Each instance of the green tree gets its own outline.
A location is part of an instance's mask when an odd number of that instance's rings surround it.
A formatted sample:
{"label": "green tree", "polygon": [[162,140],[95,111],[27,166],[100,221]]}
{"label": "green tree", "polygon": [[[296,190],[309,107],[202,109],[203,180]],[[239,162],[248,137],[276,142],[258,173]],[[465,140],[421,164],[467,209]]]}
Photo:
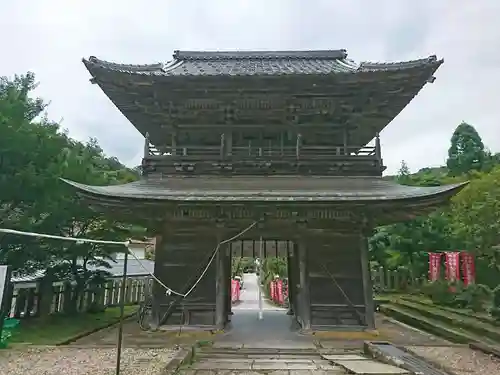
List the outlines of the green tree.
{"label": "green tree", "polygon": [[470,171],[475,170],[479,171],[483,169],[486,157],[485,148],[481,138],[477,131],[472,125],[462,122],[455,130],[452,136],[451,143],[448,153],[447,165],[450,175],[455,176],[468,173]]}
{"label": "green tree", "polygon": [[450,214],[451,226],[455,247],[474,252],[480,258],[487,259],[491,265],[500,268],[500,253],[497,248],[500,243],[500,167],[496,167],[489,173],[480,174],[477,178],[472,180],[468,186],[453,199]]}
{"label": "green tree", "polygon": [[411,185],[411,174],[409,168],[407,164],[403,159],[401,162],[400,169],[399,169],[396,177],[396,181],[400,184],[405,185]]}
{"label": "green tree", "polygon": [[[85,144],[73,140],[55,123],[42,116],[45,105],[41,99],[32,99],[31,94],[36,85],[33,74],[0,80],[0,189],[0,226],[25,231],[47,233],[56,235],[111,240],[120,240],[144,234],[144,230],[133,223],[123,223],[103,216],[78,200],[74,191],[60,180],[62,176],[82,183],[97,185],[117,184],[132,181],[138,178],[138,172],[125,167],[115,158],[106,157],[96,141],[92,139]],[[0,263],[12,265],[15,271],[28,273],[38,269],[46,270],[45,284],[50,286],[55,279],[77,282],[69,308],[74,311],[81,300],[83,290],[91,283],[100,281],[105,274],[95,271],[95,266],[107,267],[115,248],[93,244],[78,245],[74,243],[21,236],[3,235],[0,239]]]}

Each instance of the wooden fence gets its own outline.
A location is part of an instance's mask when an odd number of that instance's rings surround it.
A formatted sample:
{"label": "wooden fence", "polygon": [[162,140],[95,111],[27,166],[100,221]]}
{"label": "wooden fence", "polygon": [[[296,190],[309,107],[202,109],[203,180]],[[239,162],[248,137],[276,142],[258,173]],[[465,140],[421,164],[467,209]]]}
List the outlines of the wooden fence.
{"label": "wooden fence", "polygon": [[[10,301],[7,301],[7,307],[10,303],[10,309],[9,316],[17,318],[27,318],[40,316],[40,302],[41,298],[40,283],[14,283]],[[96,304],[103,307],[117,306],[121,303],[120,298],[122,283],[121,277],[109,279],[103,286],[84,291],[81,300],[77,305],[77,312],[81,312],[88,311],[89,307]],[[153,281],[150,277],[128,278],[125,286],[124,303],[128,305],[140,304],[151,293]],[[44,297],[51,299],[51,302],[49,314],[61,313],[64,312],[65,302],[65,298],[71,298],[70,290],[72,285],[62,282],[55,282],[52,286],[50,293],[45,292]]]}
{"label": "wooden fence", "polygon": [[[13,284],[13,291],[6,306],[10,306],[9,317],[26,318],[40,316],[40,306],[41,294],[39,282],[21,282]],[[412,279],[406,270],[388,270],[380,267],[372,269],[372,277],[374,289],[381,292],[390,292],[405,291],[411,288],[419,288],[427,277]],[[120,305],[121,277],[109,279],[102,287],[84,291],[81,302],[77,304],[77,312],[86,312],[93,303],[103,307],[111,307]],[[145,300],[151,293],[153,282],[151,277],[142,276],[128,278],[125,286],[124,305],[133,305],[138,304]],[[66,291],[68,284],[63,282],[55,282],[52,286],[50,293],[45,292],[44,298],[49,298],[51,301],[49,314],[62,313],[65,307],[65,298],[71,298],[71,294]]]}
{"label": "wooden fence", "polygon": [[382,292],[389,292],[406,291],[413,288],[418,288],[423,285],[427,278],[426,276],[415,278],[410,277],[410,275],[408,271],[402,269],[392,270],[384,269],[383,267],[380,267],[372,269],[372,280],[375,290]]}

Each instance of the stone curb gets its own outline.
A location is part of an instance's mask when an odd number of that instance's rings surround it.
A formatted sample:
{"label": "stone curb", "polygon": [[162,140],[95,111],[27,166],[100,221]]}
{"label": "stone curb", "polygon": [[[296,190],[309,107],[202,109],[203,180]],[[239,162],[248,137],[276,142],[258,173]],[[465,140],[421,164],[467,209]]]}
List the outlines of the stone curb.
{"label": "stone curb", "polygon": [[491,355],[497,358],[500,358],[500,348],[495,347],[488,345],[484,343],[477,342],[473,342],[469,344],[469,347],[474,350],[477,350],[484,353],[484,354]]}
{"label": "stone curb", "polygon": [[[105,325],[97,327],[89,331],[82,332],[60,342],[55,344],[54,346],[63,346],[71,344],[73,342],[97,332],[105,329],[110,328],[120,323],[120,320],[117,321],[108,323]],[[135,313],[131,313],[124,315],[123,320],[125,321],[129,319],[137,314],[137,312],[133,312]]]}
{"label": "stone curb", "polygon": [[[404,362],[397,359],[389,356],[385,354],[376,348],[373,344],[373,342],[364,342],[364,352],[371,357],[380,361],[384,363],[398,367],[403,369],[408,370],[404,365]],[[407,348],[403,346],[395,346],[399,349],[409,354],[416,358],[426,362],[440,371],[445,375],[459,375],[447,367],[428,359],[421,356],[415,353]],[[382,342],[386,344],[391,344],[388,342]]]}
{"label": "stone curb", "polygon": [[180,368],[182,366],[186,364],[191,363],[194,356],[195,346],[194,344],[191,348],[185,348],[180,350],[166,365],[163,370],[160,371],[159,375],[171,375],[176,373]]}
{"label": "stone curb", "polygon": [[[399,368],[403,368],[403,363],[391,357],[385,355],[372,344],[372,342],[366,341],[365,341],[363,345],[363,350],[365,354],[370,356],[374,359],[378,360],[384,363],[395,366]],[[387,342],[383,342],[376,342],[378,343],[383,343],[390,344]]]}

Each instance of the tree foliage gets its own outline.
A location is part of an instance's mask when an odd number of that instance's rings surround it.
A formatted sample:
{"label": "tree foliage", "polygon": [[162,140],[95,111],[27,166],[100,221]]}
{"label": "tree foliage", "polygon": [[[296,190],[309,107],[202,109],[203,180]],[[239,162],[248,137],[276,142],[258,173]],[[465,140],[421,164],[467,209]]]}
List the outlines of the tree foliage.
{"label": "tree foliage", "polygon": [[[103,216],[80,202],[73,191],[61,181],[61,177],[92,185],[118,184],[135,180],[138,176],[136,172],[121,165],[117,159],[106,157],[95,139],[83,143],[71,139],[58,124],[49,120],[44,114],[45,104],[43,100],[31,96],[36,84],[34,74],[26,75],[0,79],[0,181],[0,227],[65,236],[115,240],[124,239],[142,231],[130,223],[124,224]],[[0,235],[0,263],[12,265],[15,272],[29,273],[38,270],[46,270],[47,277],[77,282],[77,288],[82,289],[91,281],[103,276],[94,270],[96,266],[109,266],[108,261],[116,248],[94,244],[77,245],[71,242],[48,240],[33,237]]]}
{"label": "tree foliage", "polygon": [[480,171],[485,167],[486,155],[484,145],[480,136],[476,130],[472,125],[462,122],[455,130],[451,139],[451,144],[448,153],[447,167],[448,167],[450,175],[455,176],[467,173],[473,170]]}
{"label": "tree foliage", "polygon": [[425,277],[428,269],[428,252],[465,250],[473,253],[477,260],[478,279],[483,275],[489,278],[488,285],[493,287],[500,283],[500,159],[497,154],[491,154],[487,151],[479,135],[472,125],[461,123],[451,137],[447,166],[432,168],[424,168],[412,174],[404,161],[394,179],[397,183],[414,186],[436,186],[470,180],[470,184],[452,200],[450,205],[427,216],[410,221],[376,229],[369,242],[369,247],[372,261],[388,269],[405,268],[415,277]]}

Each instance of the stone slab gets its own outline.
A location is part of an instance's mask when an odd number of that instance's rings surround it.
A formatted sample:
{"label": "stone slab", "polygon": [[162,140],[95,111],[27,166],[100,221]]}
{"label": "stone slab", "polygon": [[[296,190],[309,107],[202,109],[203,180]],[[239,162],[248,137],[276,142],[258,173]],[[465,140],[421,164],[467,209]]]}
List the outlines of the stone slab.
{"label": "stone slab", "polygon": [[251,370],[251,363],[224,362],[208,361],[203,362],[195,363],[191,366],[192,369],[209,370]]}
{"label": "stone slab", "polygon": [[371,360],[338,360],[333,363],[340,365],[350,373],[360,375],[391,375],[410,374],[410,372],[408,371],[394,366]]}
{"label": "stone slab", "polygon": [[312,363],[308,364],[302,363],[287,363],[287,368],[290,370],[314,370],[318,369],[318,366],[317,365]]}
{"label": "stone slab", "polygon": [[237,342],[232,342],[226,341],[228,342],[220,341],[221,342],[216,341],[213,345],[213,348],[235,349],[240,349],[243,347],[243,343]]}
{"label": "stone slab", "polygon": [[326,360],[336,362],[334,361],[345,360],[367,360],[369,359],[365,357],[360,355],[354,354],[331,354],[329,355],[325,354],[321,354],[321,357]]}
{"label": "stone slab", "polygon": [[[333,370],[289,370],[286,375],[346,375],[346,373],[344,369],[340,368]],[[267,373],[267,375],[271,375],[273,373]]]}
{"label": "stone slab", "polygon": [[[282,362],[266,362],[262,361],[260,362],[254,363],[251,367],[252,370],[288,370],[288,367],[286,363]],[[307,369],[309,368],[304,368]]]}
{"label": "stone slab", "polygon": [[285,342],[276,341],[277,342],[253,342],[243,343],[243,347],[247,349],[279,349],[283,350],[290,349],[298,350],[305,349],[317,349],[313,342],[295,342],[291,341]]}
{"label": "stone slab", "polygon": [[[200,370],[196,370],[195,375],[236,375],[234,374],[243,375],[261,375],[263,374],[255,371],[248,370],[240,371],[237,372],[229,370],[230,371],[224,370],[219,371],[217,370],[202,369]],[[283,375],[289,375],[287,370],[286,371],[281,374],[282,373],[278,373],[276,374]],[[185,369],[178,373],[184,375],[184,374]],[[311,375],[313,374],[309,374],[307,375]]]}

